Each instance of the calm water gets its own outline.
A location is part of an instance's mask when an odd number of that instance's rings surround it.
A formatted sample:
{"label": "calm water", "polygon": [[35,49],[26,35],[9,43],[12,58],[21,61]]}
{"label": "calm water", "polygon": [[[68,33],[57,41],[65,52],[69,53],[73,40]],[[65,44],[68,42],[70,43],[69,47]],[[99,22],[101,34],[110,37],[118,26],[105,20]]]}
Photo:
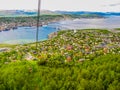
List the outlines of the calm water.
{"label": "calm water", "polygon": [[[120,29],[120,17],[109,17],[111,18],[101,19],[80,19],[70,20],[62,21],[55,23],[48,24],[47,26],[41,27],[40,26],[39,35],[39,40],[46,40],[48,36],[48,34],[52,33],[53,32],[57,31],[58,27],[60,29],[78,29],[93,28],[117,28],[119,27]],[[14,44],[18,43],[21,44],[26,43],[35,42],[36,27],[17,27],[19,28],[15,30],[5,31],[0,32],[0,43],[5,43]]]}
{"label": "calm water", "polygon": [[61,21],[60,23],[62,27],[62,28],[67,29],[85,29],[96,28],[94,29],[98,28],[96,29],[101,28],[108,28],[106,29],[116,28],[120,27],[120,17],[109,17],[111,18],[101,19],[76,19],[72,21],[68,20],[69,21]]}
{"label": "calm water", "polygon": [[[18,29],[8,31],[4,31],[0,32],[0,43],[17,44],[16,43],[22,44],[25,43],[35,42],[36,34],[36,27],[18,27]],[[52,26],[51,26],[47,25],[49,26],[40,27],[39,34],[39,40],[46,40],[48,38],[48,34],[49,34],[56,31],[56,29]]]}

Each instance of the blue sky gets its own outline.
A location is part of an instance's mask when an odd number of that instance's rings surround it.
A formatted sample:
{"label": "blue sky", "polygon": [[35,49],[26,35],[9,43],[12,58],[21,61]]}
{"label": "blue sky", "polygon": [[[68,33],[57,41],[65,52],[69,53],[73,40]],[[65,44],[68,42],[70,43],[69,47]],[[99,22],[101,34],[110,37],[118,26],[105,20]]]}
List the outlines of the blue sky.
{"label": "blue sky", "polygon": [[[113,11],[116,12],[120,12],[120,0],[41,0],[42,4],[41,8],[43,9],[50,10],[58,10],[73,11],[98,11],[109,12]],[[3,10],[18,9],[27,9],[31,10],[33,9],[37,9],[37,4],[38,0],[0,0],[0,10],[1,10],[5,9]]]}

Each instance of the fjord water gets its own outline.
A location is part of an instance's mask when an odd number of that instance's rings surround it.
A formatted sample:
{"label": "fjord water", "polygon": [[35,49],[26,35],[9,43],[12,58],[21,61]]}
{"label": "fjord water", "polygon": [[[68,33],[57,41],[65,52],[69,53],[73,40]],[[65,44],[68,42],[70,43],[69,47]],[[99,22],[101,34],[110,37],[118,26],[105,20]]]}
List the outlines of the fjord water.
{"label": "fjord water", "polygon": [[62,21],[60,24],[62,28],[67,29],[108,29],[119,28],[120,26],[120,16],[112,16],[108,18],[102,18],[88,19],[76,19],[72,21],[70,20],[66,21]]}
{"label": "fjord water", "polygon": [[[36,27],[17,27],[19,28],[14,30],[4,31],[0,32],[0,43],[15,44],[21,44],[35,42],[36,34]],[[40,29],[39,32],[39,40],[41,41],[42,40],[46,40],[48,38],[48,34],[49,34],[56,31],[56,29],[52,26],[46,26],[38,28]]]}
{"label": "fjord water", "polygon": [[[48,25],[41,27],[40,26],[39,35],[39,41],[44,40],[46,40],[48,38],[48,34],[52,33],[53,32],[57,31],[58,27],[60,29],[84,29],[88,28],[86,29],[91,28],[89,29],[94,28],[99,29],[103,28],[108,29],[116,28],[120,28],[120,17],[108,17],[110,18],[106,18],[98,19],[99,18],[93,19],[81,19],[69,20],[57,22],[48,24]],[[36,27],[17,27],[19,28],[14,30],[4,31],[0,32],[0,43],[17,44],[15,43],[20,44],[34,42],[35,42],[36,34]]]}

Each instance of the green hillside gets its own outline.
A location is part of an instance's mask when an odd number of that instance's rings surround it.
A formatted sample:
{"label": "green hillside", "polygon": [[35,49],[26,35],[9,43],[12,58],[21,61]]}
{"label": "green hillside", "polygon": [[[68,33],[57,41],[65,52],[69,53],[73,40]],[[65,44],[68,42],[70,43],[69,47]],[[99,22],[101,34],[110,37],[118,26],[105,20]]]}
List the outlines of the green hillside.
{"label": "green hillside", "polygon": [[36,49],[35,44],[18,45],[10,48],[10,50],[6,50],[5,52],[0,52],[0,90],[119,90],[120,86],[120,64],[120,35],[119,31],[118,33],[111,32],[107,30],[96,30],[89,29],[87,30],[72,30],[60,31],[56,33],[51,34],[51,39],[44,41],[38,43],[38,48],[36,52]]}
{"label": "green hillside", "polygon": [[[36,16],[37,14],[37,10],[0,10],[0,17],[23,17],[32,16]],[[58,13],[52,11],[46,10],[41,10],[41,15],[58,15]],[[59,15],[60,15],[60,14],[59,13]]]}

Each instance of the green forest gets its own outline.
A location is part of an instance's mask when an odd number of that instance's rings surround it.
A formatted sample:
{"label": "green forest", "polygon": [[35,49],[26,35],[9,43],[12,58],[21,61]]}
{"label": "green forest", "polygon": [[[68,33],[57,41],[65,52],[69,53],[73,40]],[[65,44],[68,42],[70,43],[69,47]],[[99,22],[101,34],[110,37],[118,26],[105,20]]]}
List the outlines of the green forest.
{"label": "green forest", "polygon": [[[62,15],[41,15],[40,18],[41,23],[42,21],[45,22],[59,20],[69,18],[69,19],[72,18],[70,19],[77,18],[102,18],[104,17],[95,14],[91,15],[87,14],[79,15],[64,14]],[[20,16],[16,17],[0,17],[0,23],[27,23],[33,21],[31,22],[36,22],[37,18],[37,16],[24,16],[18,17]]]}
{"label": "green forest", "polygon": [[63,30],[53,33],[50,39],[44,41],[38,42],[38,46],[37,50],[36,47],[35,43],[21,45],[17,45],[9,47],[11,49],[4,51],[0,52],[0,90],[119,90],[120,88],[120,33],[118,32],[112,32],[108,30],[90,29],[84,30]]}

